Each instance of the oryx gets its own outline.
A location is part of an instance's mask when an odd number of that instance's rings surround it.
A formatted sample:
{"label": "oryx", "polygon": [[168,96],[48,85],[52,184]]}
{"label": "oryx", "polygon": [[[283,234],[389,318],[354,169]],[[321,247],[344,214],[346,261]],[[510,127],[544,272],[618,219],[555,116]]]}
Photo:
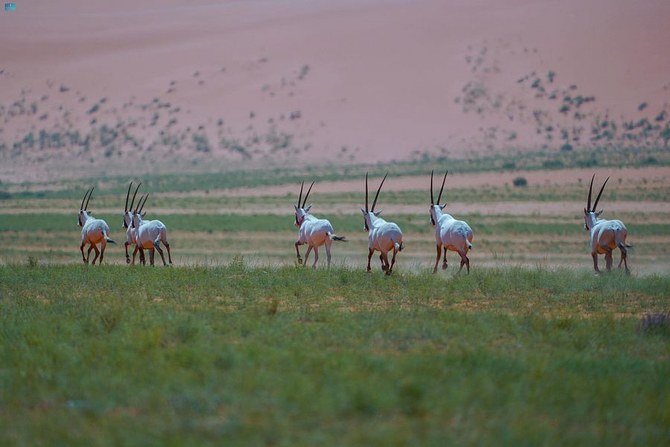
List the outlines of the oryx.
{"label": "oryx", "polygon": [[596,273],[600,273],[597,258],[598,254],[605,254],[606,267],[609,272],[612,266],[612,253],[614,249],[619,248],[621,253],[621,258],[618,266],[620,269],[623,262],[626,273],[630,273],[627,263],[627,247],[630,247],[626,244],[627,230],[624,224],[619,220],[607,220],[598,218],[604,210],[596,211],[597,206],[609,177],[604,182],[597,196],[593,206],[591,206],[592,189],[595,177],[594,173],[590,184],[587,202],[587,206],[584,210],[585,230],[590,231],[590,246],[594,269]]}
{"label": "oryx", "polygon": [[167,228],[160,220],[142,221],[143,215],[142,211],[149,195],[148,193],[141,197],[136,208],[133,212],[132,221],[132,227],[136,232],[136,245],[140,251],[142,259],[144,249],[150,249],[150,264],[154,265],[154,249],[158,251],[160,255],[164,265],[167,265],[165,261],[163,251],[160,246],[161,241],[164,244],[168,252],[169,263],[172,264],[170,245],[167,239]]}
{"label": "oryx", "polygon": [[[124,244],[126,259],[126,263],[131,263],[130,257],[128,251],[128,245],[136,245],[133,253],[132,264],[134,264],[136,255],[138,251],[136,244],[136,231],[132,226],[133,207],[137,193],[142,183],[141,182],[137,185],[130,204],[128,203],[129,197],[133,182],[131,180],[127,193],[125,204],[123,219],[123,226],[126,230],[126,240]],[[142,263],[145,260],[141,259]]]}
{"label": "oryx", "polygon": [[[391,274],[396,258],[397,253],[403,249],[402,232],[398,225],[392,222],[388,222],[379,216],[381,211],[376,212],[374,211],[380,191],[388,174],[386,174],[381,182],[377,191],[371,208],[369,208],[368,187],[368,173],[366,173],[365,192],[365,209],[361,209],[364,216],[364,227],[368,234],[368,252],[367,271],[371,272],[371,258],[375,251],[379,251],[382,268],[388,276]],[[389,265],[388,252],[393,249],[393,256]]]}
{"label": "oryx", "polygon": [[314,262],[311,268],[316,269],[318,258],[318,246],[325,245],[328,267],[330,267],[331,259],[331,249],[332,241],[347,241],[344,237],[337,236],[330,222],[325,219],[319,219],[309,213],[312,205],[306,206],[307,199],[314,183],[311,184],[303,200],[302,196],[304,185],[304,180],[301,185],[300,193],[297,205],[294,205],[295,211],[295,226],[299,228],[298,240],[295,243],[296,252],[299,264],[303,264],[299,249],[300,245],[308,244],[308,246],[305,256],[304,266],[312,249],[314,250]]}
{"label": "oryx", "polygon": [[430,212],[431,222],[435,229],[436,250],[437,252],[433,273],[437,273],[437,267],[440,259],[442,248],[444,248],[444,258],[442,268],[443,270],[448,267],[447,260],[447,251],[450,250],[457,252],[461,258],[459,273],[465,265],[469,274],[470,264],[469,259],[467,256],[468,251],[472,249],[473,232],[469,225],[464,221],[456,219],[449,214],[441,212],[447,205],[440,205],[440,201],[448,172],[445,172],[437,202],[434,201],[433,184],[433,178],[434,174],[431,170],[430,195],[431,203]]}
{"label": "oryx", "polygon": [[[108,225],[104,220],[94,218],[88,210],[88,206],[94,187],[86,192],[82,200],[78,217],[78,225],[82,228],[80,249],[84,263],[88,264],[88,260],[90,256],[91,251],[95,249],[95,256],[91,264],[95,264],[99,254],[100,257],[100,264],[102,263],[107,242],[116,243],[108,237],[110,230]],[[90,244],[86,255],[84,255],[84,245]],[[99,243],[101,247],[98,251],[97,244]]]}

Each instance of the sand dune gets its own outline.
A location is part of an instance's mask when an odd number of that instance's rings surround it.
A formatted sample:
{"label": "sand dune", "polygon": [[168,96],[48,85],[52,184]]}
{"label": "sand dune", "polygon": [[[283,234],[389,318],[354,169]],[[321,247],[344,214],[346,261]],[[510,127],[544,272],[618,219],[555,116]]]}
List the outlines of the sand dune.
{"label": "sand dune", "polygon": [[[322,161],[370,161],[408,158],[421,151],[440,151],[456,156],[475,150],[480,152],[515,147],[557,146],[561,140],[537,134],[531,110],[547,110],[546,121],[558,129],[573,124],[530,84],[534,75],[546,88],[596,98],[595,103],[582,106],[593,116],[609,116],[623,121],[655,116],[670,104],[670,59],[665,48],[670,40],[670,3],[665,0],[625,1],[593,0],[477,0],[465,2],[454,0],[273,0],[213,2],[64,0],[20,2],[15,12],[0,12],[0,143],[6,144],[0,178],[16,178],[15,166],[32,166],[40,176],[55,175],[43,167],[65,159],[69,165],[94,164],[101,157],[122,166],[133,161],[136,170],[151,170],[150,161],[158,156],[184,160],[187,148],[201,161],[218,156],[241,162],[266,159]],[[52,152],[25,149],[27,156],[8,157],[9,148],[29,132],[92,132],[97,139],[102,125],[130,134],[137,144],[119,138],[108,153],[87,153],[80,148]],[[212,150],[197,149],[197,134],[207,135]],[[472,111],[464,112],[468,92],[474,101]],[[172,138],[173,147],[161,142]],[[528,83],[516,82],[528,75]]]}

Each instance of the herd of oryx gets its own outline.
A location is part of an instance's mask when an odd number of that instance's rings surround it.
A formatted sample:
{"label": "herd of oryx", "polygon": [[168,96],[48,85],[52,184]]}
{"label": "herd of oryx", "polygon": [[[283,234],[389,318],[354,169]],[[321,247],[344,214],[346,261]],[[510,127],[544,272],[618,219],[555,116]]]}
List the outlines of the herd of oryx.
{"label": "herd of oryx", "polygon": [[[167,266],[161,244],[167,249],[169,264],[172,260],[166,226],[158,220],[144,220],[144,208],[149,194],[143,194],[135,206],[135,200],[141,183],[137,185],[131,200],[130,195],[133,185],[131,181],[126,197],[123,215],[123,226],[126,230],[125,250],[127,263],[133,263],[139,250],[141,263],[146,264],[144,250],[149,250],[150,264],[154,265],[154,251],[159,251],[163,264]],[[438,197],[435,202],[433,187],[433,171],[430,178],[430,220],[435,229],[436,255],[433,273],[437,272],[438,265],[444,249],[442,269],[447,269],[447,250],[455,251],[460,257],[459,273],[465,265],[469,273],[470,263],[467,253],[472,249],[473,231],[465,221],[458,220],[443,211],[447,204],[440,205],[448,170],[443,178]],[[620,248],[621,258],[618,267],[624,266],[626,273],[630,272],[627,265],[627,229],[621,221],[601,219],[602,210],[597,211],[597,206],[609,177],[604,182],[592,205],[593,174],[589,188],[587,206],[584,210],[585,229],[590,232],[590,244],[594,270],[599,273],[598,255],[604,253],[607,271],[611,270],[613,249]],[[392,273],[397,255],[403,248],[403,235],[399,226],[380,217],[381,211],[375,211],[380,192],[387,177],[388,172],[378,186],[371,208],[369,204],[368,173],[365,178],[365,209],[361,208],[368,237],[367,272],[371,270],[371,258],[376,251],[380,252],[381,269],[388,275]],[[316,268],[318,260],[318,247],[325,245],[328,267],[331,260],[331,246],[333,241],[345,241],[344,237],[336,235],[330,221],[316,217],[310,213],[311,205],[305,205],[314,183],[310,185],[303,199],[303,181],[295,210],[295,224],[299,229],[298,239],[295,244],[298,263],[305,264],[310,253],[314,250],[314,261],[312,267]],[[105,220],[93,218],[87,208],[93,191],[92,187],[86,193],[81,203],[78,222],[82,229],[80,249],[84,263],[89,263],[91,251],[96,251],[92,264],[98,259],[102,263],[107,242],[114,243],[109,237],[110,229]],[[304,262],[300,253],[300,245],[307,245]],[[135,245],[132,262],[127,247]],[[89,244],[86,254],[84,247]],[[393,255],[389,262],[389,252]]]}

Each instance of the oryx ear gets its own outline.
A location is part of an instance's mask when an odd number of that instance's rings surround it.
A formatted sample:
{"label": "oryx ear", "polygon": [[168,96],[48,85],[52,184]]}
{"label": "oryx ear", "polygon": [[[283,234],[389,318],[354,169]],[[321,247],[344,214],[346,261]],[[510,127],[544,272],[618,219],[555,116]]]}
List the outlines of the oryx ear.
{"label": "oryx ear", "polygon": [[309,212],[312,206],[311,204],[304,209],[306,210],[304,211]]}
{"label": "oryx ear", "polygon": [[379,216],[382,212],[382,210],[381,210],[374,212],[375,217],[376,216]]}
{"label": "oryx ear", "polygon": [[603,209],[600,209],[602,210],[596,212],[596,216],[598,217],[603,213]]}
{"label": "oryx ear", "polygon": [[295,209],[295,210],[297,213],[299,209],[297,205],[293,205]]}
{"label": "oryx ear", "polygon": [[587,208],[584,208],[584,213],[585,215],[588,214],[589,210],[588,212]]}
{"label": "oryx ear", "polygon": [[361,211],[364,215],[367,214],[365,210],[362,208],[360,208]]}
{"label": "oryx ear", "polygon": [[447,203],[443,204],[445,205],[440,205],[440,209],[444,209],[447,205]]}
{"label": "oryx ear", "polygon": [[146,214],[146,212],[143,212],[139,214],[142,216],[140,217],[144,218]]}

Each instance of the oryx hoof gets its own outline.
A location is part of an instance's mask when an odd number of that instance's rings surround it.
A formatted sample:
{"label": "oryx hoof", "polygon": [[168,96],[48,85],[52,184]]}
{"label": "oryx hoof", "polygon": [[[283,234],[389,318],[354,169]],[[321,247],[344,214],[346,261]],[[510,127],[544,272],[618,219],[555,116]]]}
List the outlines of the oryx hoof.
{"label": "oryx hoof", "polygon": [[442,264],[442,270],[447,270],[448,266],[448,265],[446,262]]}
{"label": "oryx hoof", "polygon": [[392,270],[388,269],[385,272],[386,275],[389,276],[392,274]]}
{"label": "oryx hoof", "polygon": [[131,263],[130,257],[126,257],[126,263],[129,264]]}
{"label": "oryx hoof", "polygon": [[298,258],[298,261],[297,261],[300,266],[301,264],[302,266],[303,262],[302,258]]}

